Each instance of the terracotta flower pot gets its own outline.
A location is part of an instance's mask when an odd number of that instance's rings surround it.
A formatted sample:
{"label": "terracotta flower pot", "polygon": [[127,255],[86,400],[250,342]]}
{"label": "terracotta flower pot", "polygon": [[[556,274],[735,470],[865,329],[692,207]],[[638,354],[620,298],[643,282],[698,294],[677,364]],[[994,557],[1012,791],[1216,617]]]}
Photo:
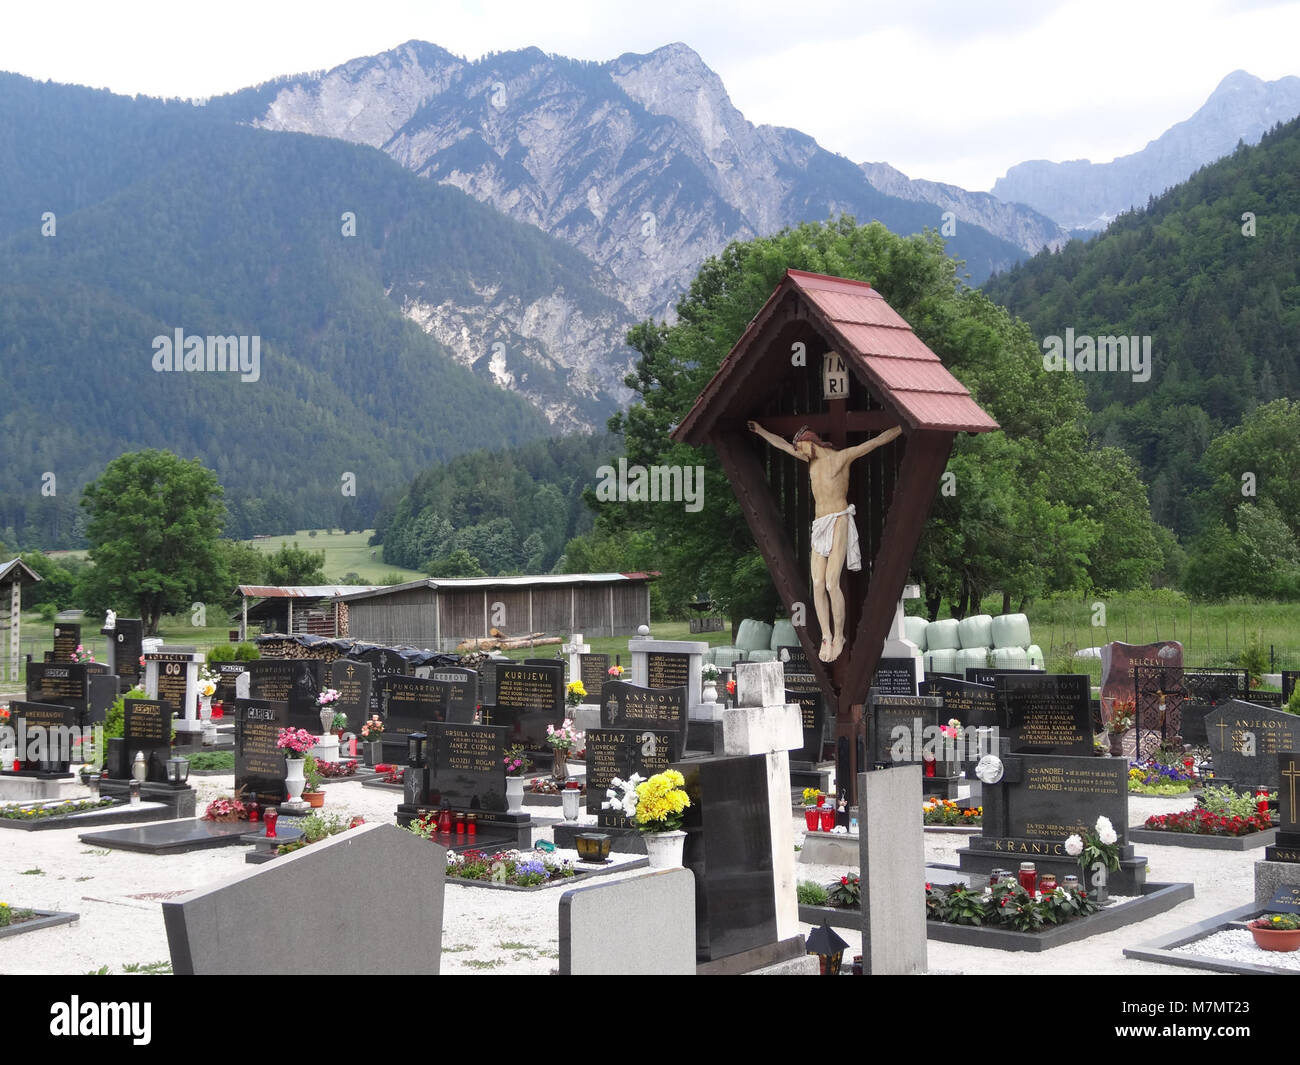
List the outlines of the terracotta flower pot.
{"label": "terracotta flower pot", "polygon": [[325,794],[323,790],[315,792],[304,792],[302,796],[313,808],[322,808],[325,800]]}
{"label": "terracotta flower pot", "polygon": [[1278,952],[1293,952],[1300,948],[1300,929],[1294,930],[1279,930],[1268,927],[1266,922],[1261,919],[1247,924],[1257,945],[1262,950]]}

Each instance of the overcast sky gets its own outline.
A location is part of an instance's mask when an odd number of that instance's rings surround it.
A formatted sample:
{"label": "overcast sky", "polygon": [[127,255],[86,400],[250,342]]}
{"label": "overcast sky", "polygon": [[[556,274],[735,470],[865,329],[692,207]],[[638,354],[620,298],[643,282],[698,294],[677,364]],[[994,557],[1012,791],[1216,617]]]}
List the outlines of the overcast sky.
{"label": "overcast sky", "polygon": [[1241,68],[1268,80],[1300,73],[1300,3],[1259,0],[928,0],[792,3],[786,0],[654,0],[640,3],[556,0],[306,2],[145,0],[46,0],[6,10],[0,37],[0,68],[37,78],[160,96],[201,97],[222,94],[284,74],[325,68],[420,38],[467,57],[527,47],[598,61],[683,40],[721,76],[735,104],[751,122],[793,126],[854,161],[887,161],[910,175],[986,190],[1012,164],[1031,158],[1107,160],[1136,150],[1200,106],[1224,75]]}

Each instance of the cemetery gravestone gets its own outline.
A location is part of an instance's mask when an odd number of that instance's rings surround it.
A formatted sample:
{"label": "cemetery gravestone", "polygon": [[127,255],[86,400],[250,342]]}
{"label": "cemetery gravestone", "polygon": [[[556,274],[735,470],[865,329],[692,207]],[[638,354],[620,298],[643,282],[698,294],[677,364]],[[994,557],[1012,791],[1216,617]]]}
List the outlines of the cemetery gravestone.
{"label": "cemetery gravestone", "polygon": [[141,685],[143,676],[143,667],[140,660],[143,654],[143,623],[141,619],[130,619],[118,617],[110,639],[112,671],[120,677],[125,688]]}
{"label": "cemetery gravestone", "polygon": [[249,695],[253,698],[287,703],[288,715],[286,727],[305,730],[316,735],[321,734],[321,722],[317,698],[322,687],[323,663],[318,660],[303,659],[283,660],[262,659],[246,663],[251,676]]}
{"label": "cemetery gravestone", "polygon": [[80,631],[80,626],[75,624],[59,623],[53,629],[53,661],[58,662],[72,662],[75,650],[81,644]]}
{"label": "cemetery gravestone", "polygon": [[1279,788],[1279,827],[1275,843],[1265,847],[1265,860],[1293,863],[1300,863],[1300,753],[1295,749],[1281,751],[1277,756],[1277,773],[1281,784]]}
{"label": "cemetery gravestone", "polygon": [[27,697],[29,701],[63,705],[81,712],[85,711],[87,704],[87,665],[69,662],[61,663],[50,662],[41,664],[33,663],[29,665],[27,673]]}
{"label": "cemetery gravestone", "polygon": [[629,823],[621,811],[601,808],[614,778],[627,781],[634,772],[646,779],[669,768],[677,733],[650,729],[606,728],[589,730],[586,736],[587,763],[587,812],[597,817],[600,828],[628,829]]}
{"label": "cemetery gravestone", "polygon": [[561,975],[696,975],[695,880],[689,869],[677,868],[654,871],[617,882],[593,885],[565,892],[559,900],[559,970]]}
{"label": "cemetery gravestone", "polygon": [[1283,702],[1289,701],[1294,690],[1298,679],[1300,679],[1300,671],[1283,670],[1281,674],[1282,692]]}
{"label": "cemetery gravestone", "polygon": [[383,715],[382,697],[383,681],[388,676],[410,676],[408,662],[399,654],[387,648],[372,648],[357,655],[358,660],[369,665],[372,671],[371,704],[368,715]]}
{"label": "cemetery gravestone", "polygon": [[924,694],[938,697],[943,701],[944,715],[947,719],[957,719],[966,727],[994,727],[999,725],[994,687],[957,680],[946,677],[935,677],[926,681]]}
{"label": "cemetery gravestone", "polygon": [[339,659],[330,664],[328,686],[339,691],[338,710],[347,716],[349,730],[359,735],[362,724],[370,717],[371,708],[372,669],[367,663],[346,659]]}
{"label": "cemetery gravestone", "polygon": [[654,730],[675,733],[672,745],[672,759],[680,759],[685,752],[688,698],[686,688],[644,688],[622,681],[613,680],[605,685],[600,717],[601,726],[607,728]]}
{"label": "cemetery gravestone", "polygon": [[224,704],[233,702],[238,697],[236,688],[238,677],[247,671],[247,662],[219,662],[214,664],[217,676],[216,691],[213,697],[214,701]]}
{"label": "cemetery gravestone", "polygon": [[1278,756],[1286,752],[1300,750],[1300,717],[1260,707],[1238,700],[1231,700],[1204,717],[1216,777],[1229,779],[1241,787],[1267,786],[1271,789],[1279,789],[1281,782],[1278,769]]}
{"label": "cemetery gravestone", "polygon": [[88,725],[102,724],[105,720],[108,708],[115,702],[119,692],[120,678],[112,674],[96,675],[92,674],[87,677],[89,687],[88,704],[89,710]]}
{"label": "cemetery gravestone", "polygon": [[72,757],[73,739],[77,724],[77,712],[69,706],[31,701],[15,701],[10,704],[9,727],[14,730],[18,752],[25,755],[24,768],[38,773],[54,775],[67,775]]}
{"label": "cemetery gravestone", "polygon": [[466,724],[473,723],[480,703],[478,691],[479,675],[473,670],[452,666],[434,667],[428,678],[437,685],[442,694],[442,700],[445,704],[446,721]]}
{"label": "cemetery gravestone", "polygon": [[506,811],[504,754],[506,745],[506,731],[500,727],[470,724],[430,722],[427,737],[428,790],[426,804],[437,808],[447,804],[453,810],[489,813]]}
{"label": "cemetery gravestone", "polygon": [[914,696],[918,695],[915,664],[915,658],[880,658],[871,686],[882,695],[895,695]]}
{"label": "cemetery gravestone", "polygon": [[1113,640],[1101,648],[1102,673],[1100,691],[1103,720],[1108,723],[1113,702],[1134,699],[1137,666],[1181,669],[1183,665],[1183,647],[1177,641],[1162,641],[1145,645],[1132,645]]}
{"label": "cemetery gravestone", "polygon": [[798,749],[790,752],[790,762],[813,766],[821,760],[825,718],[825,702],[820,690],[812,691],[796,691],[787,689],[785,693],[787,703],[799,705],[803,740],[802,746]]}
{"label": "cemetery gravestone", "polygon": [[996,679],[995,692],[1003,726],[1011,742],[1010,753],[1092,756],[1095,742],[1091,728],[1090,685],[1088,675],[1055,675],[1039,674],[1035,676],[1000,675]]}
{"label": "cemetery gravestone", "polygon": [[870,729],[870,759],[872,763],[906,764],[923,762],[925,741],[941,723],[946,725],[946,719],[939,721],[944,707],[940,698],[929,696],[882,695],[873,690],[868,696]]}
{"label": "cemetery gravestone", "polygon": [[235,794],[244,800],[253,799],[264,805],[277,805],[285,800],[287,769],[285,751],[277,746],[278,732],[288,724],[288,705],[286,701],[248,698],[235,699],[237,725],[235,773]]}
{"label": "cemetery gravestone", "polygon": [[409,735],[425,732],[428,722],[445,722],[447,709],[443,687],[432,681],[413,676],[387,675],[380,682],[387,711],[383,736],[385,760],[405,763]]}
{"label": "cemetery gravestone", "polygon": [[995,687],[997,676],[1008,675],[1043,675],[1044,671],[1036,669],[1003,668],[997,667],[966,667],[964,676],[965,682],[991,687]]}
{"label": "cemetery gravestone", "polygon": [[546,725],[560,726],[565,718],[565,669],[561,663],[530,665],[513,663],[497,665],[497,702],[492,706],[484,705],[484,722],[508,728],[509,743],[520,743],[531,749],[537,750],[546,747]]}
{"label": "cemetery gravestone", "polygon": [[809,662],[805,650],[800,646],[780,647],[778,654],[785,676],[785,686],[788,690],[802,692],[821,691]]}
{"label": "cemetery gravestone", "polygon": [[146,781],[156,783],[167,783],[166,762],[170,754],[172,726],[172,709],[164,700],[126,699],[124,703],[124,728],[122,750],[128,763],[120,774],[109,773],[122,779],[131,777],[136,753],[144,753],[147,769]]}
{"label": "cemetery gravestone", "polygon": [[691,641],[666,641],[639,639],[629,641],[628,647],[632,657],[631,681],[643,687],[686,687],[688,695],[688,719],[714,720],[721,707],[716,704],[701,703],[703,655],[709,651],[708,643]]}
{"label": "cemetery gravestone", "polygon": [[579,664],[579,678],[587,694],[583,702],[593,705],[600,705],[602,700],[602,689],[608,678],[608,670],[612,663],[609,654],[582,653],[577,656]]}

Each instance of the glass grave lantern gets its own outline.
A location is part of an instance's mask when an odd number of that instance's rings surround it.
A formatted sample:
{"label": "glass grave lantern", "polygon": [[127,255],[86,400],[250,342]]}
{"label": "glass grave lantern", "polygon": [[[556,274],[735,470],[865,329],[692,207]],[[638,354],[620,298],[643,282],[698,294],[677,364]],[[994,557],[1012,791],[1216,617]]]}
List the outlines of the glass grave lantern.
{"label": "glass grave lantern", "polygon": [[807,953],[817,955],[820,963],[820,975],[833,976],[840,974],[844,949],[848,946],[847,942],[831,929],[828,923],[824,922],[821,926],[812,930],[807,939]]}
{"label": "glass grave lantern", "polygon": [[167,781],[171,786],[179,788],[187,785],[190,766],[189,760],[181,756],[175,756],[166,760]]}

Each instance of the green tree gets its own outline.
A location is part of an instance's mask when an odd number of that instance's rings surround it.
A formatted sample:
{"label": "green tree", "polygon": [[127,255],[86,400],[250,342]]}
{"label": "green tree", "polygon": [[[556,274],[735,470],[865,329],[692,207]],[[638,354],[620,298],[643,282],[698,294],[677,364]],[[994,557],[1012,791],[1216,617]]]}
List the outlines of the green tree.
{"label": "green tree", "polygon": [[83,489],[82,503],[89,515],[87,532],[94,568],[88,573],[83,592],[96,610],[130,603],[140,614],[146,634],[156,634],[161,616],[188,608],[191,603],[209,597],[225,597],[230,580],[217,545],[225,515],[221,488],[215,475],[196,460],[185,461],[168,451],[146,450],[122,455],[108,464],[101,476]]}
{"label": "green tree", "polygon": [[[1141,485],[1130,465],[1092,447],[1086,433],[1082,390],[1072,375],[1046,373],[1029,329],[982,295],[962,286],[937,234],[899,238],[877,223],[861,227],[843,217],[835,222],[803,225],[759,240],[733,244],[703,265],[687,296],[678,303],[676,324],[646,321],[633,328],[627,340],[641,355],[626,384],[640,393],[640,401],[610,421],[611,430],[623,433],[629,463],[704,467],[703,509],[696,513],[663,504],[609,503],[598,506],[596,543],[642,529],[653,537],[653,557],[665,574],[656,589],[674,612],[699,593],[718,600],[735,620],[746,613],[771,618],[778,602],[739,508],[713,453],[673,443],[669,436],[788,267],[870,281],[1002,426],[1002,432],[958,437],[949,466],[956,492],[940,496],[913,563],[932,611],[946,597],[959,615],[994,588],[1017,602],[1042,593],[1103,583],[1128,586],[1157,565],[1160,558]],[[1101,561],[1097,548],[1108,532],[1099,499],[1123,508],[1124,532],[1109,538],[1114,557]],[[565,566],[580,566],[582,552],[570,541]]]}
{"label": "green tree", "polygon": [[449,554],[438,559],[431,560],[426,568],[427,576],[434,577],[452,578],[461,577],[479,577],[488,575],[477,559],[464,548],[458,548]]}
{"label": "green tree", "polygon": [[272,585],[322,585],[327,583],[324,567],[326,552],[300,549],[296,540],[292,546],[285,544],[266,558],[265,581]]}

